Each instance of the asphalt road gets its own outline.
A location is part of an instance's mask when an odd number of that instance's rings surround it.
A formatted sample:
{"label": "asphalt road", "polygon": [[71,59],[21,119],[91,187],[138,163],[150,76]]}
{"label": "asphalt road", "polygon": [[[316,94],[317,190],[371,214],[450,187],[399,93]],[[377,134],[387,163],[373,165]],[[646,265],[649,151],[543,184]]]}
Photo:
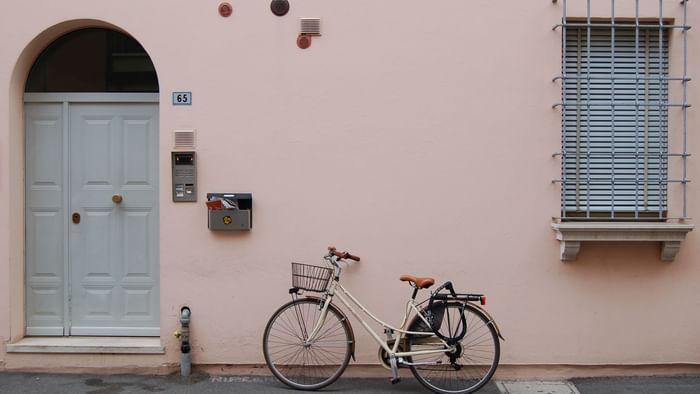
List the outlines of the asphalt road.
{"label": "asphalt road", "polygon": [[[239,393],[243,394],[282,393],[298,393],[270,377],[222,376],[196,375],[186,378],[175,375],[161,376],[139,375],[96,375],[17,373],[0,373],[0,393],[40,393],[71,394],[80,393],[103,394],[132,393]],[[573,379],[566,382],[558,382],[567,390],[561,391],[553,389],[549,386],[538,386],[538,381],[528,381],[520,385],[510,384],[508,394],[558,394],[562,393],[587,394],[693,394],[700,393],[700,376],[660,376],[654,377]],[[319,392],[338,394],[363,393],[429,393],[412,378],[405,378],[398,384],[392,385],[388,379],[366,378],[342,378]],[[492,382],[478,392],[481,394],[501,394],[504,386],[502,382]],[[567,387],[574,387],[578,392],[572,391]],[[518,387],[529,387],[526,389],[515,389]]]}

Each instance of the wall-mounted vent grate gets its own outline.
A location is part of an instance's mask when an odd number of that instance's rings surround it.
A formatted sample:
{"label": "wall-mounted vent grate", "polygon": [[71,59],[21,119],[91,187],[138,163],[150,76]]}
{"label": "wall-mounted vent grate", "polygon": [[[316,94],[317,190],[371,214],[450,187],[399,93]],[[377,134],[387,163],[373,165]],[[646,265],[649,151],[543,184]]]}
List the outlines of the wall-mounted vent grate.
{"label": "wall-mounted vent grate", "polygon": [[195,130],[191,129],[186,130],[174,130],[174,145],[175,149],[194,149],[195,145]]}
{"label": "wall-mounted vent grate", "polygon": [[301,34],[304,35],[317,36],[321,36],[321,18],[300,18],[301,28]]}

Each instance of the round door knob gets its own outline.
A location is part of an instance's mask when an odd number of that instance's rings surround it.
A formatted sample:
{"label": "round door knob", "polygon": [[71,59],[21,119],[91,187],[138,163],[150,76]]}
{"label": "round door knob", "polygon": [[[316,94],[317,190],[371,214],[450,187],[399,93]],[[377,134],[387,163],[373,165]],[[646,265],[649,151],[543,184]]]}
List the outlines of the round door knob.
{"label": "round door knob", "polygon": [[117,193],[112,196],[112,200],[113,202],[118,204],[122,202],[123,199],[121,195]]}

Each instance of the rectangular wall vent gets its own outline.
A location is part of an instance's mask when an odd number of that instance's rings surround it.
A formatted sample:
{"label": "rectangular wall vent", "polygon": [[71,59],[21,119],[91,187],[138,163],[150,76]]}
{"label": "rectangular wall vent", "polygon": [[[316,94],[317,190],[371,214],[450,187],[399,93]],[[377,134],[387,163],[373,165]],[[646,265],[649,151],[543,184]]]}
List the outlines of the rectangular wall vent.
{"label": "rectangular wall vent", "polygon": [[321,18],[300,18],[301,26],[301,35],[321,36]]}
{"label": "rectangular wall vent", "polygon": [[195,149],[195,129],[187,129],[185,130],[174,130],[174,149]]}

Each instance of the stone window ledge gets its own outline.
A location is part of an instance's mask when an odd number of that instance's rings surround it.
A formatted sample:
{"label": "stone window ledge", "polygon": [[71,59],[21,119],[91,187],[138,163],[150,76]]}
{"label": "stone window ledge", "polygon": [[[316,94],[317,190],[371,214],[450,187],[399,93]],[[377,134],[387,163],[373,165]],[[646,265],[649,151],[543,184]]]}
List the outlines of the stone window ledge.
{"label": "stone window ledge", "polygon": [[81,353],[104,354],[164,354],[165,350],[158,337],[26,337],[14,343],[10,343],[6,345],[8,353]]}
{"label": "stone window ledge", "polygon": [[682,242],[685,238],[687,233],[693,230],[694,225],[682,223],[614,222],[554,222],[552,226],[560,243],[560,257],[562,261],[575,261],[583,241],[614,241],[637,242],[661,242],[660,260],[665,261],[673,261],[680,248]]}

